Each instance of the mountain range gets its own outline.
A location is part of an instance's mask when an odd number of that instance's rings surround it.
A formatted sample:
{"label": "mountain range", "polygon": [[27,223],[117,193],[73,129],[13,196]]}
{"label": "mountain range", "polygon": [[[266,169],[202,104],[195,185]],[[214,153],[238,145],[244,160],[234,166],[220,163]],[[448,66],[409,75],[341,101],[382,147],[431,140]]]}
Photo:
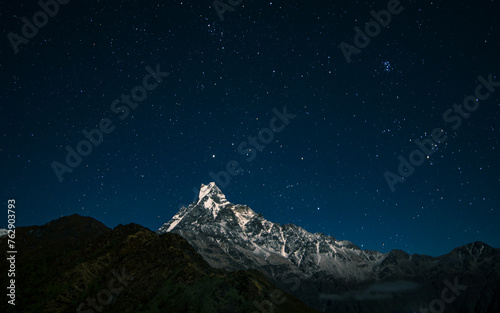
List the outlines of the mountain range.
{"label": "mountain range", "polygon": [[[480,242],[471,243],[457,248],[445,255],[437,257],[416,254],[410,255],[397,249],[387,253],[361,249],[353,243],[319,233],[311,233],[293,224],[282,225],[270,222],[247,206],[230,203],[214,182],[201,186],[197,201],[182,209],[169,221],[161,226],[157,233],[175,233],[184,237],[213,268],[221,268],[231,271],[257,269],[279,287],[294,295],[311,307],[323,312],[416,312],[423,310],[442,312],[500,312],[500,251]],[[442,294],[450,298],[455,297],[452,301],[440,299]],[[446,288],[457,293],[442,292]]]}
{"label": "mountain range", "polygon": [[[247,313],[345,313],[349,312],[396,313],[430,312],[477,313],[500,313],[500,250],[481,242],[468,243],[438,257],[406,253],[397,249],[387,253],[361,249],[353,243],[319,233],[310,233],[297,225],[272,223],[247,206],[230,203],[214,182],[201,186],[197,200],[181,210],[155,232],[137,224],[119,225],[111,229],[93,218],[74,215],[59,218],[44,225],[16,228],[16,306],[8,305],[5,294],[0,305],[0,312],[68,312],[87,313],[102,312]],[[5,257],[0,260],[0,266],[5,274],[11,265]],[[2,286],[9,286],[11,278],[1,275]],[[7,237],[0,234],[0,245],[7,247]]]}

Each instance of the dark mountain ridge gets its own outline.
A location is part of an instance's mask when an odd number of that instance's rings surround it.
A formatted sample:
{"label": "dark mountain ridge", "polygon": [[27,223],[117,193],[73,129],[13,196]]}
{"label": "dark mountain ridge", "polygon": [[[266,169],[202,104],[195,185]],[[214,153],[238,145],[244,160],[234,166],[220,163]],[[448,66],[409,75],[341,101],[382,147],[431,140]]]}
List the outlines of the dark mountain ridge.
{"label": "dark mountain ridge", "polygon": [[[112,230],[92,218],[73,215],[55,220],[41,226],[20,227],[16,229],[16,241],[18,246],[16,278],[16,307],[8,305],[6,300],[0,305],[2,312],[120,312],[253,312],[272,304],[274,312],[318,312],[308,308],[294,297],[279,290],[256,270],[230,272],[210,267],[185,239],[175,234],[159,235],[138,224],[119,225]],[[1,264],[5,271],[9,265],[3,257]],[[4,274],[1,279],[3,286],[7,285],[7,278]],[[1,237],[0,244],[6,246],[6,237]]]}

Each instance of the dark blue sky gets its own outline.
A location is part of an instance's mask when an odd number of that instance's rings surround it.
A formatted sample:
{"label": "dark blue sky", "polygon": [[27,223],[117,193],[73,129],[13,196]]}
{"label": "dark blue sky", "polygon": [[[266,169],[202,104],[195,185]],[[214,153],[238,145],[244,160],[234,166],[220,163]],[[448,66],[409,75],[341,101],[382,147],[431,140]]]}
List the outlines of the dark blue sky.
{"label": "dark blue sky", "polygon": [[[209,173],[222,171],[234,159],[243,170],[221,188],[230,202],[246,204],[272,222],[296,224],[311,232],[320,232],[353,242],[363,248],[385,252],[395,249],[430,255],[442,255],[457,246],[479,240],[500,248],[500,191],[499,139],[500,87],[479,102],[467,102],[470,112],[455,108],[444,121],[443,114],[469,96],[477,97],[478,76],[500,82],[500,35],[497,1],[456,1],[443,4],[429,1],[401,1],[390,22],[347,62],[339,44],[354,46],[355,26],[365,32],[365,24],[373,19],[370,11],[387,10],[393,1],[320,1],[246,1],[223,14],[223,22],[209,0],[196,2],[120,1],[71,1],[60,8],[37,33],[13,50],[10,32],[22,36],[23,16],[33,22],[33,15],[42,8],[34,1],[2,3],[0,56],[1,160],[0,200],[6,207],[7,199],[17,199],[17,226],[42,224],[59,217],[76,213],[91,216],[110,226],[135,222],[155,230],[194,198],[192,189],[213,180]],[[434,129],[442,129],[447,139],[409,175],[392,192],[383,174],[390,170],[398,180],[399,154],[406,160],[417,147],[415,140],[429,139]],[[66,162],[66,145],[76,150],[78,143],[86,138],[81,131],[96,129],[103,118],[106,123],[102,141],[72,169]],[[271,120],[278,129],[281,124],[272,109],[282,112],[284,107],[293,116],[281,131],[269,132]],[[52,166],[55,161],[73,170],[60,182]],[[259,130],[265,143],[254,144],[254,151],[242,151],[251,146],[249,136],[258,138]],[[121,98],[134,91],[137,101]],[[149,71],[169,72],[147,78]],[[142,95],[141,86],[149,86],[151,90]],[[482,86],[479,96],[483,97],[489,90]]]}

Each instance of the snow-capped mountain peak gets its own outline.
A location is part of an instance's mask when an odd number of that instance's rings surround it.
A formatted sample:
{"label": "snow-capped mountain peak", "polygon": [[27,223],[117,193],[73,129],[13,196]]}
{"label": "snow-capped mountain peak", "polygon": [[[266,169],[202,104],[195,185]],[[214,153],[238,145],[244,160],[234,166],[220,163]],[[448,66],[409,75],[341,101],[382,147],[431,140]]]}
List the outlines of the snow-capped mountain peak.
{"label": "snow-capped mountain peak", "polygon": [[230,203],[214,182],[201,186],[197,201],[187,207],[182,208],[173,218],[159,229],[157,233],[173,232],[185,237],[212,266],[234,270],[250,268],[266,268],[270,275],[274,276],[269,266],[285,266],[289,271],[309,276],[318,271],[324,271],[336,277],[341,277],[353,280],[363,279],[370,275],[371,269],[379,264],[385,258],[384,254],[377,252],[363,251],[353,244],[347,241],[339,241],[332,237],[321,234],[313,234],[298,226],[291,224],[282,225],[270,222],[247,206]]}
{"label": "snow-capped mountain peak", "polygon": [[207,185],[201,184],[197,201],[186,207],[182,207],[177,214],[174,215],[170,221],[162,225],[158,231],[159,232],[169,232],[176,228],[184,225],[199,224],[203,224],[210,220],[212,221],[216,219],[221,210],[231,204],[222,192],[213,181]]}
{"label": "snow-capped mountain peak", "polygon": [[213,219],[215,219],[222,208],[230,204],[227,200],[225,196],[222,192],[216,185],[213,181],[207,185],[202,184],[200,190],[197,202],[196,202],[195,206],[201,206],[212,213]]}
{"label": "snow-capped mountain peak", "polygon": [[195,205],[202,204],[207,208],[210,208],[214,203],[220,205],[225,205],[229,204],[225,196],[222,192],[216,185],[213,181],[207,185],[202,184],[199,192],[198,199]]}

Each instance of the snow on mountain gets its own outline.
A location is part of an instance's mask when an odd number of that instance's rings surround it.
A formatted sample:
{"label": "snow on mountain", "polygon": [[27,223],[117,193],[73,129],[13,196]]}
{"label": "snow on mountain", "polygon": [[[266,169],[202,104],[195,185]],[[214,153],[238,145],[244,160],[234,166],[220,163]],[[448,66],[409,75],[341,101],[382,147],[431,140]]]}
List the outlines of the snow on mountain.
{"label": "snow on mountain", "polygon": [[274,277],[280,275],[275,272],[275,267],[286,268],[281,274],[285,272],[293,272],[304,277],[310,277],[320,272],[325,272],[335,277],[350,280],[365,280],[372,272],[372,268],[382,262],[385,255],[379,252],[367,251],[362,250],[352,243],[347,241],[339,241],[332,237],[321,234],[312,234],[300,227],[292,224],[282,225],[268,221],[247,206],[230,203],[218,187],[213,183],[201,186],[197,201],[187,207],[183,207],[171,220],[160,227],[158,233],[171,232],[178,233],[186,238],[212,266],[235,270],[253,268],[257,268]]}
{"label": "snow on mountain", "polygon": [[[478,289],[497,289],[500,270],[492,274],[487,274],[500,257],[500,251],[479,242],[460,247],[445,255],[436,258],[415,254],[411,256],[398,249],[385,254],[376,251],[362,250],[351,242],[318,233],[313,234],[294,224],[282,225],[270,222],[247,206],[230,203],[215,183],[201,186],[197,201],[179,210],[170,221],[161,226],[157,233],[173,232],[183,236],[211,266],[232,271],[238,270],[257,269],[265,275],[278,287],[291,293],[312,307],[324,312],[413,312],[421,305],[425,306],[439,293],[443,280],[463,274],[464,270],[470,271],[470,284],[476,284]],[[422,286],[413,293],[407,293],[403,290],[381,295],[393,299],[391,303],[344,301],[361,295],[366,298],[377,298],[380,294],[373,290],[388,284],[399,286]],[[473,293],[469,298],[463,297],[464,301],[494,303],[496,299],[489,294],[480,299]],[[344,299],[341,301],[329,301],[333,299]]]}

